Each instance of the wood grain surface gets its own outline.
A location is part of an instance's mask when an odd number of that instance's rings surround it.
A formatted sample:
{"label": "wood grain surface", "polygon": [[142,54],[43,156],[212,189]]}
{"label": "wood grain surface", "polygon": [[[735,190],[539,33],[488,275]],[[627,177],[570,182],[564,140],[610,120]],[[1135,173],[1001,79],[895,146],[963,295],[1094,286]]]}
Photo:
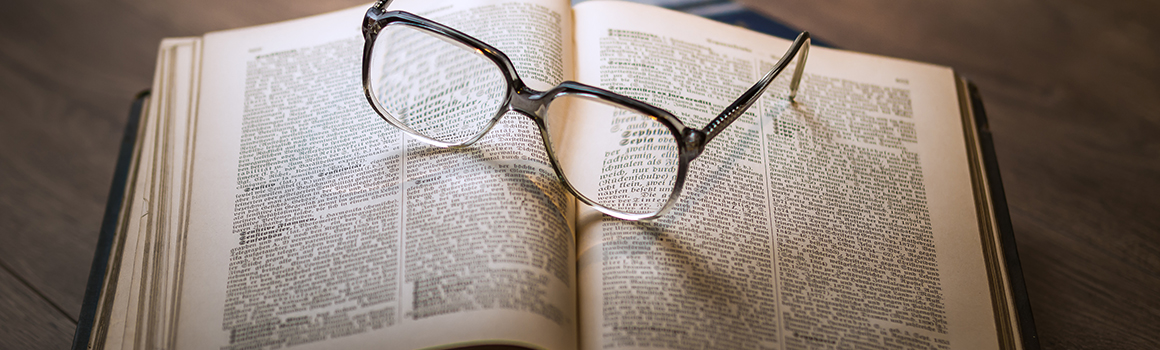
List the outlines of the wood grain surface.
{"label": "wood grain surface", "polygon": [[[1143,1],[1020,0],[886,1],[822,0],[809,2],[742,0],[747,5],[842,48],[952,66],[979,86],[989,116],[1041,344],[1046,349],[1160,349],[1160,3]],[[157,44],[162,37],[199,35],[205,32],[278,21],[357,5],[365,1],[104,0],[100,1],[18,0],[0,2],[0,348],[60,348],[69,343],[79,310],[122,129],[133,95],[150,85]]]}

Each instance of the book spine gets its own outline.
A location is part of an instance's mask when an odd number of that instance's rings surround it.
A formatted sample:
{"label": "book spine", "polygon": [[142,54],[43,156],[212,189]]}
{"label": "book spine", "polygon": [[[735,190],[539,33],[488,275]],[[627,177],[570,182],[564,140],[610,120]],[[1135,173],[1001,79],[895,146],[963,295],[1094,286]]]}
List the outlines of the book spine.
{"label": "book spine", "polygon": [[1017,323],[1022,341],[1022,348],[1026,350],[1036,350],[1040,348],[1029,299],[1017,250],[1010,216],[993,143],[993,139],[978,89],[973,83],[967,83],[971,107],[974,113],[979,139],[979,145],[982,151],[987,180],[990,185],[991,196],[995,219],[1000,232],[1001,252],[1006,262],[1008,280],[1018,317]]}

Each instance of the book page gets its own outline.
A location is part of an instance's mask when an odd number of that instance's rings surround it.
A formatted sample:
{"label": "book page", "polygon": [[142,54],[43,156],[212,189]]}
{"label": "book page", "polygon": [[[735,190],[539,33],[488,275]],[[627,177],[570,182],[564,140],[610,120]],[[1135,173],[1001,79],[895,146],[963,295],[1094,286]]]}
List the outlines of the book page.
{"label": "book page", "polygon": [[143,311],[146,337],[142,339],[146,347],[168,347],[170,336],[176,321],[176,303],[183,249],[185,234],[184,220],[187,212],[192,141],[195,139],[192,128],[195,123],[199,73],[200,40],[191,40],[173,47],[173,69],[169,84],[173,87],[163,92],[169,96],[159,96],[161,112],[162,128],[157,151],[159,168],[158,190],[154,197],[156,221],[150,229],[156,231],[152,255],[155,260],[151,273],[154,281],[148,288],[149,300]]}
{"label": "book page", "polygon": [[140,119],[139,145],[130,184],[122,211],[126,211],[115,257],[110,259],[110,276],[106,281],[115,293],[107,294],[99,310],[101,316],[94,325],[93,349],[135,348],[145,343],[155,343],[172,324],[172,299],[176,293],[173,287],[175,267],[180,258],[176,256],[179,235],[167,235],[166,224],[171,224],[176,218],[167,214],[179,213],[173,208],[182,204],[180,193],[186,185],[180,180],[187,153],[183,146],[172,142],[188,139],[191,94],[196,86],[196,61],[199,56],[200,38],[170,38],[161,42],[151,101]]}
{"label": "book page", "polygon": [[[954,74],[945,67],[815,47],[811,51],[796,104],[786,98],[793,67],[788,67],[750,111],[712,141],[692,165],[679,202],[665,216],[650,222],[627,222],[600,215],[590,208],[579,207],[578,221],[581,339],[583,349],[660,349],[715,348],[748,349],[865,348],[997,349],[997,333],[984,263]],[[768,71],[791,42],[672,11],[630,3],[594,1],[575,6],[578,79],[670,110],[690,127],[701,128]],[[574,141],[571,165],[594,169],[592,177],[600,177],[602,170],[638,167],[601,154],[584,155],[580,144],[621,141],[617,125],[583,125],[586,139]],[[582,123],[583,115],[572,114],[572,123]]]}
{"label": "book page", "polygon": [[[139,120],[138,147],[132,167],[130,190],[127,191],[124,200],[129,213],[121,224],[119,251],[119,259],[110,261],[109,269],[117,276],[108,278],[106,282],[116,281],[112,300],[100,303],[99,316],[108,318],[108,324],[99,324],[100,318],[94,325],[94,332],[92,345],[94,349],[120,349],[127,336],[126,331],[136,320],[128,315],[135,315],[128,310],[136,304],[130,301],[130,297],[139,288],[139,284],[135,282],[144,244],[140,238],[143,224],[148,218],[149,193],[153,170],[153,155],[157,131],[154,125],[157,119],[156,99],[151,98],[148,103],[150,107],[143,110]],[[167,59],[172,53],[172,47],[177,40],[171,39],[162,42],[154,76],[164,76],[173,68]],[[156,79],[150,91],[162,91],[163,85],[161,79]]]}
{"label": "book page", "polygon": [[[533,122],[524,117],[509,114],[480,142],[466,149],[438,149],[414,140],[378,117],[363,94],[361,83],[362,38],[360,24],[369,5],[296,21],[209,34],[205,37],[186,253],[176,336],[176,348],[316,349],[329,348],[405,349],[483,344],[508,344],[559,349],[576,347],[575,245],[569,213],[572,199],[554,177]],[[395,1],[388,10],[407,10],[458,29],[505,51],[529,86],[543,88],[572,78],[571,15],[567,0],[479,1]]]}

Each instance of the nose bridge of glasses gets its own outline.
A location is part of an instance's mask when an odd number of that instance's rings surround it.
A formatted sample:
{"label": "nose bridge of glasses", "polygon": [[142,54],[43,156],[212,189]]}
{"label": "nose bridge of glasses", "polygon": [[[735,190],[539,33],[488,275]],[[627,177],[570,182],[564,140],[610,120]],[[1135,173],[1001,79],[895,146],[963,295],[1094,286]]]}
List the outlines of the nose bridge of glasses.
{"label": "nose bridge of glasses", "polygon": [[532,89],[521,84],[515,88],[510,98],[510,109],[517,112],[527,115],[533,119],[537,119],[546,114],[547,103],[547,93]]}

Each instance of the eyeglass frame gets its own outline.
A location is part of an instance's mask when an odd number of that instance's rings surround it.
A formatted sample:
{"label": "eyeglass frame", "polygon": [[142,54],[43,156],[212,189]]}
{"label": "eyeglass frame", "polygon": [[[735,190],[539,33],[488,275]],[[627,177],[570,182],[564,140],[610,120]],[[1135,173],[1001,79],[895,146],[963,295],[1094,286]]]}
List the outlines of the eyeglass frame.
{"label": "eyeglass frame", "polygon": [[[519,76],[511,60],[497,48],[453,28],[405,11],[397,10],[388,12],[384,9],[394,0],[378,0],[367,12],[361,27],[365,41],[362,65],[363,92],[376,113],[387,122],[419,140],[436,147],[453,149],[467,147],[481,139],[509,112],[517,112],[531,118],[539,129],[549,159],[559,181],[582,202],[605,214],[621,219],[633,221],[654,219],[662,215],[674,206],[682,191],[690,163],[703,152],[708,142],[739,118],[754,103],[795,56],[801,55],[790,84],[789,102],[794,103],[810,48],[810,34],[802,31],[772,69],[702,129],[689,128],[670,112],[637,99],[597,87],[573,81],[565,81],[545,91],[530,89]],[[549,138],[546,114],[548,107],[555,99],[567,95],[574,95],[609,103],[641,113],[664,125],[675,138],[679,153],[677,174],[672,192],[662,207],[651,213],[633,214],[609,208],[589,198],[574,187],[565,176]],[[380,32],[389,25],[409,26],[461,47],[472,50],[494,63],[504,77],[508,87],[501,107],[477,135],[458,143],[448,143],[427,137],[389,115],[374,96],[370,77],[372,54],[375,42]]]}

